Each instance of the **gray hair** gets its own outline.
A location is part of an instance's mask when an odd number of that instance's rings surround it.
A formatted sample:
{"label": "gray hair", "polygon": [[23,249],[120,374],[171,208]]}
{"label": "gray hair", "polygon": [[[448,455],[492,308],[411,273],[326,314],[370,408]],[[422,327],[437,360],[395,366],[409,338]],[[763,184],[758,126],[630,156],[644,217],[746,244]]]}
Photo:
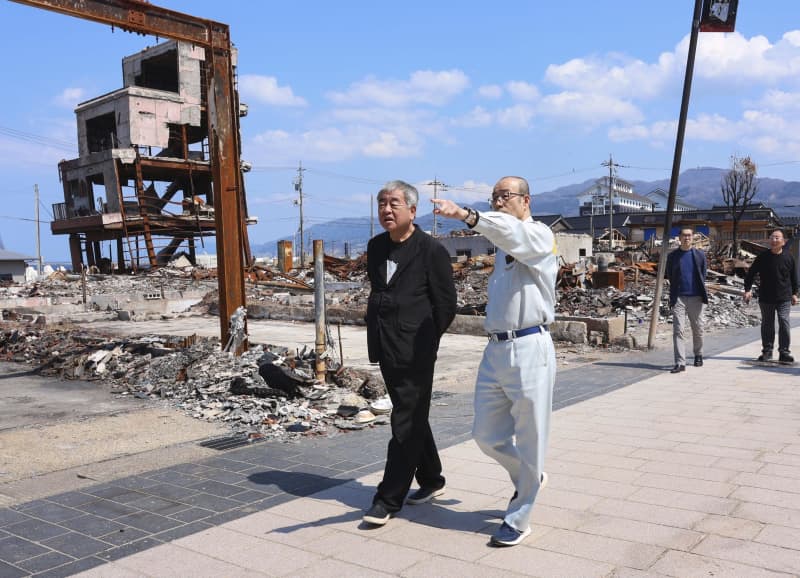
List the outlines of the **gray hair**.
{"label": "gray hair", "polygon": [[394,180],[386,183],[378,193],[377,198],[379,199],[382,194],[386,193],[390,193],[395,191],[399,191],[403,193],[406,204],[409,208],[417,206],[419,195],[418,190],[413,186],[401,180]]}

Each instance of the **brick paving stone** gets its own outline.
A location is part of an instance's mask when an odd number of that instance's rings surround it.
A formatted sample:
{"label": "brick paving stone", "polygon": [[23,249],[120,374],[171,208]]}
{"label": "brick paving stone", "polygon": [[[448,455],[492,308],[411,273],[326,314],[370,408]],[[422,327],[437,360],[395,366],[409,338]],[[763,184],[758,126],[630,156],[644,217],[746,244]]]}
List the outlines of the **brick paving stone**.
{"label": "brick paving stone", "polygon": [[634,542],[638,542],[673,549],[688,550],[702,539],[703,534],[699,532],[663,525],[609,516],[595,516],[575,529],[579,532]]}
{"label": "brick paving stone", "polygon": [[796,510],[800,510],[800,493],[789,492],[744,486],[741,486],[732,493],[731,497],[744,502],[753,502],[758,503]]}
{"label": "brick paving stone", "polygon": [[[794,550],[800,550],[800,529],[796,528],[790,528],[774,525],[766,525],[760,533],[755,537],[754,541]],[[800,552],[797,553],[800,557]]]}
{"label": "brick paving stone", "polygon": [[591,511],[595,513],[620,517],[682,528],[690,529],[707,515],[703,512],[645,503],[610,499],[606,499],[592,506]]}
{"label": "brick paving stone", "polygon": [[791,574],[800,574],[800,557],[797,550],[784,548],[755,542],[717,536],[709,536],[696,547],[693,552],[701,555],[754,566],[777,572],[783,572]]}
{"label": "brick paving stone", "polygon": [[556,529],[530,544],[538,549],[553,551],[568,555],[579,555],[590,560],[639,569],[649,568],[664,552],[666,548],[631,541],[590,534],[578,531]]}
{"label": "brick paving stone", "polygon": [[722,497],[728,497],[736,489],[736,485],[730,483],[702,480],[684,476],[684,471],[680,468],[676,468],[671,475],[654,473],[646,473],[636,480],[635,485],[655,488],[659,488],[702,495]]}
{"label": "brick paving stone", "polygon": [[684,464],[678,467],[674,464],[654,461],[643,465],[640,469],[643,472],[673,475],[678,475],[687,478],[718,482],[727,482],[732,481],[737,474],[735,471],[718,467],[714,467],[692,466]]}
{"label": "brick paving stone", "polygon": [[796,493],[800,493],[800,484],[797,479],[783,476],[778,476],[768,475],[762,470],[760,474],[741,473],[732,481],[737,484],[743,486],[749,486],[783,492]]}
{"label": "brick paving stone", "polygon": [[738,504],[736,500],[657,488],[642,488],[628,496],[628,500],[641,502],[708,513],[725,514],[731,513]]}
{"label": "brick paving stone", "polygon": [[11,535],[19,536],[28,540],[39,541],[54,537],[69,532],[64,527],[34,519],[29,520],[7,526],[3,529]]}
{"label": "brick paving stone", "polygon": [[78,559],[93,555],[110,548],[108,543],[92,538],[76,532],[70,532],[66,534],[40,542],[44,545],[54,550],[68,555]]}
{"label": "brick paving stone", "polygon": [[711,576],[723,576],[757,578],[789,578],[792,574],[779,573],[749,565],[737,563],[679,551],[669,551],[658,561],[650,569],[665,575],[686,578],[707,578]]}
{"label": "brick paving stone", "polygon": [[173,542],[175,546],[191,550],[240,567],[253,570],[266,569],[271,575],[288,575],[307,566],[320,559],[320,556],[306,550],[301,550],[293,547],[221,528],[204,531]]}
{"label": "brick paving stone", "polygon": [[763,523],[732,516],[724,516],[709,514],[694,527],[696,531],[728,537],[749,540],[753,539],[764,527]]}
{"label": "brick paving stone", "polygon": [[0,561],[12,564],[47,553],[49,550],[28,540],[13,536],[11,536],[0,540]]}
{"label": "brick paving stone", "polygon": [[614,565],[602,562],[594,561],[573,555],[555,552],[529,547],[523,545],[508,549],[493,549],[479,561],[481,566],[487,567],[486,575],[491,577],[493,568],[514,572],[528,576],[536,576],[544,578],[555,576],[572,577],[594,577],[599,578],[609,576],[614,569]]}
{"label": "brick paving stone", "polygon": [[[31,574],[37,574],[66,564],[74,561],[76,559],[58,552],[51,551],[36,557],[21,561],[16,563],[18,567]],[[0,569],[0,576],[6,576],[1,567]]]}

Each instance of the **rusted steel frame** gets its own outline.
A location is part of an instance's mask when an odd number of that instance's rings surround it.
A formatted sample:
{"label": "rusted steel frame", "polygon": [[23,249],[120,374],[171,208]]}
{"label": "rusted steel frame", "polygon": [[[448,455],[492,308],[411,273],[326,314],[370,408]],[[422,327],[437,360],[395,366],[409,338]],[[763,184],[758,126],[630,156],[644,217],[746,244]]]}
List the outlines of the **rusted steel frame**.
{"label": "rusted steel frame", "polygon": [[228,26],[223,24],[159,7],[142,0],[11,0],[15,2],[113,26],[129,31],[185,41],[206,47],[225,42],[228,38]]}
{"label": "rusted steel frame", "polygon": [[[132,247],[127,226],[127,219],[122,191],[122,184],[120,180],[119,163],[120,162],[117,158],[113,162],[119,208],[122,219],[123,234],[128,245],[128,253],[132,258]],[[125,261],[118,263],[120,271],[122,271],[126,268]],[[135,265],[131,268],[135,270]]]}
{"label": "rusted steel frame", "polygon": [[139,212],[142,219],[144,239],[150,266],[157,267],[157,261],[151,235],[149,217],[145,203],[145,199],[143,195],[144,189],[141,166],[141,159],[137,148],[136,151],[135,163],[136,185],[136,194],[139,205]]}
{"label": "rusted steel frame", "polygon": [[161,169],[182,170],[186,170],[188,166],[191,166],[195,171],[205,173],[211,172],[212,168],[207,164],[189,161],[190,162],[170,161],[162,159],[148,158],[142,158],[141,162],[143,167]]}
{"label": "rusted steel frame", "polygon": [[[239,148],[239,137],[235,119],[238,112],[235,107],[230,41],[223,44],[206,50],[206,59],[211,65],[208,69],[209,88],[208,97],[208,118],[209,140],[212,156],[215,219],[217,231],[216,243],[219,293],[219,312],[221,328],[221,344],[229,342],[229,320],[238,307],[246,305],[244,277],[242,230],[244,219],[240,197],[242,193]],[[249,347],[246,338],[234,353],[238,355]],[[243,333],[247,334],[246,318]]]}
{"label": "rusted steel frame", "polygon": [[[114,26],[130,31],[190,42],[206,48],[206,60],[211,63],[207,76],[209,142],[212,156],[218,260],[220,307],[221,343],[227,343],[229,335],[228,321],[237,307],[245,305],[244,278],[242,253],[244,248],[242,230],[245,225],[241,210],[243,206],[239,196],[243,194],[241,183],[238,124],[238,108],[234,94],[229,27],[224,24],[161,8],[141,0],[11,0],[16,2]],[[237,355],[248,345],[245,340]]]}

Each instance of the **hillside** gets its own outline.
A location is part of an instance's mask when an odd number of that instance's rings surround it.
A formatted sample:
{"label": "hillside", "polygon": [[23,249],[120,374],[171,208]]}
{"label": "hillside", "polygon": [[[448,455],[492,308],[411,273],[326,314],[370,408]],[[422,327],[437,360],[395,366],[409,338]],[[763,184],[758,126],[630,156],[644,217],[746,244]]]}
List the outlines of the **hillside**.
{"label": "hillside", "polygon": [[[349,243],[352,256],[364,252],[370,233],[370,220],[367,216],[336,219],[326,223],[315,225],[306,230],[312,239],[324,239],[326,252],[340,255],[344,253],[345,242]],[[677,194],[683,201],[702,208],[723,204],[719,185],[727,169],[702,167],[688,170],[681,174]],[[759,190],[754,200],[770,206],[780,215],[800,215],[800,182],[766,178],[758,178]],[[576,215],[578,209],[577,196],[587,189],[597,179],[591,179],[533,195],[533,213],[538,214],[560,214],[566,216]],[[631,181],[636,192],[644,195],[657,188],[669,191],[669,179],[651,181]],[[257,256],[275,256],[278,238],[264,243],[252,242],[252,253]],[[464,228],[459,222],[438,218],[437,223],[437,233],[446,234],[451,230]],[[423,229],[430,231],[432,227],[432,216],[430,212],[416,220]],[[482,202],[471,205],[478,210],[488,210],[488,203]],[[373,229],[377,235],[381,230],[376,216]]]}

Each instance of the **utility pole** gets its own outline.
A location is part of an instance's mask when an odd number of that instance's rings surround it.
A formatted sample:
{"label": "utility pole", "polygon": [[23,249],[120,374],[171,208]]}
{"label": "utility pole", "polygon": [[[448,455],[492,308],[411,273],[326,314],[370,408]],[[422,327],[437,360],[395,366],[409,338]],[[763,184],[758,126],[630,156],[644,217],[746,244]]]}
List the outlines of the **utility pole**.
{"label": "utility pole", "polygon": [[35,200],[35,208],[36,230],[36,243],[37,251],[38,275],[41,276],[42,272],[41,244],[40,241],[40,229],[39,206],[39,193],[38,184],[34,184]]}
{"label": "utility pole", "polygon": [[370,240],[374,235],[374,201],[372,197],[370,195],[370,202],[369,200],[370,208]]}
{"label": "utility pole", "polygon": [[300,241],[300,257],[299,268],[304,269],[304,226],[303,203],[303,173],[302,162],[301,160],[297,171],[298,175],[294,183],[294,188],[299,194],[299,198],[294,200],[294,204],[299,205],[299,219]]}
{"label": "utility pole", "polygon": [[609,207],[609,247],[613,252],[614,244],[613,221],[613,215],[614,177],[614,170],[622,165],[613,162],[611,154],[610,153],[608,162],[603,162],[601,166],[608,166],[609,170],[608,183],[609,193],[608,191]]}
{"label": "utility pole", "polygon": [[[433,181],[427,183],[428,186],[432,185],[434,188],[433,198],[438,198],[438,189],[440,186],[442,191],[447,191],[447,186],[445,183],[438,181],[436,176]],[[432,213],[433,218],[432,227],[432,236],[435,237],[437,236],[437,218],[436,213]]]}

